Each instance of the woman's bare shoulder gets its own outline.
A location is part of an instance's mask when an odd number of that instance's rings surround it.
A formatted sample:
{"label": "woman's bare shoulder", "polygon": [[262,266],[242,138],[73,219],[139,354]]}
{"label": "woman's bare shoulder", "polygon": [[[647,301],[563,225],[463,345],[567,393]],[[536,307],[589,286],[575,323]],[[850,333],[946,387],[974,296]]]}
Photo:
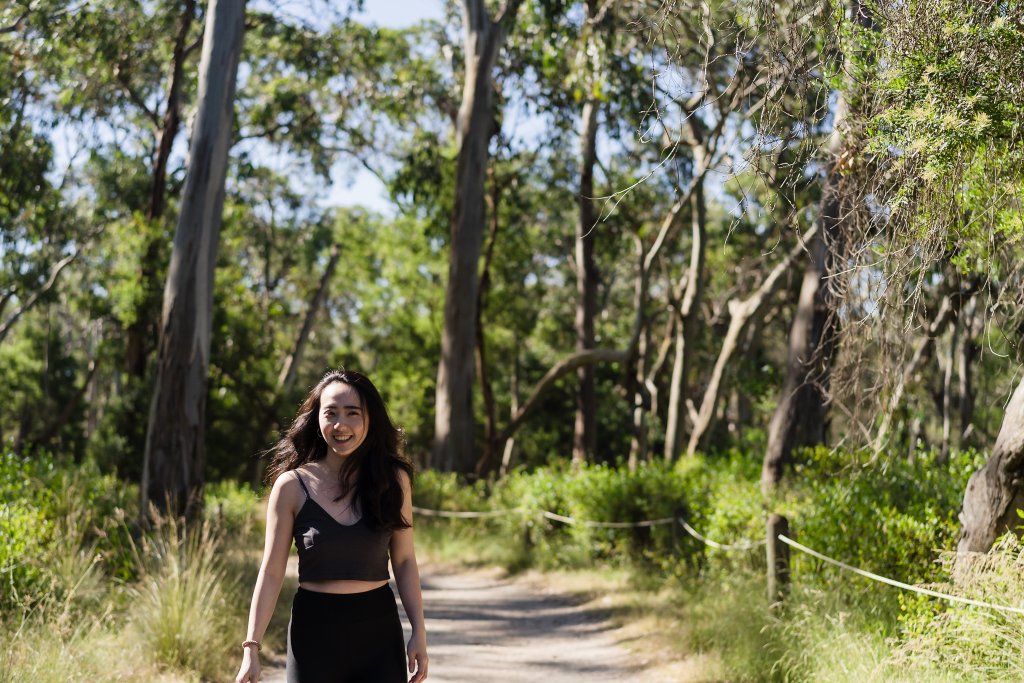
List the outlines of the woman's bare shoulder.
{"label": "woman's bare shoulder", "polygon": [[276,499],[291,508],[296,508],[305,499],[305,494],[299,481],[296,470],[288,470],[277,477],[273,484],[271,494],[271,500]]}

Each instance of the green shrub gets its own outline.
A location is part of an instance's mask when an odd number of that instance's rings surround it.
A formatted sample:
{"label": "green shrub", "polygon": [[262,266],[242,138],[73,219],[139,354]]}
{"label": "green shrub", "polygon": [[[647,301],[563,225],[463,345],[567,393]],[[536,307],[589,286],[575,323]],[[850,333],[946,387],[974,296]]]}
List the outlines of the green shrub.
{"label": "green shrub", "polygon": [[420,507],[439,510],[486,510],[489,505],[485,482],[480,480],[468,485],[461,482],[457,474],[428,470],[417,471],[414,480],[413,502]]}
{"label": "green shrub", "polygon": [[[912,463],[902,458],[871,462],[860,455],[819,448],[805,453],[805,460],[795,468],[783,507],[789,507],[791,527],[797,540],[829,556],[875,573],[910,583],[935,581],[942,578],[942,568],[937,562],[939,550],[950,548],[958,528],[957,515],[969,475],[981,463],[978,454],[972,451],[954,455],[948,463],[940,463],[934,453],[923,453]],[[819,587],[832,586],[838,579],[850,587],[851,595],[862,590],[881,596],[882,601],[871,606],[893,614],[899,611],[898,591],[886,589],[800,553],[795,553],[794,580],[813,581]]]}
{"label": "green shrub", "polygon": [[247,485],[233,480],[224,480],[206,485],[204,492],[204,517],[224,533],[247,543],[256,542],[262,533],[258,512],[260,501],[260,495]]}
{"label": "green shrub", "polygon": [[[101,474],[93,464],[63,465],[44,452],[27,457],[7,451],[0,454],[0,610],[29,609],[40,600],[51,599],[63,600],[74,585],[79,596],[87,593],[81,583],[88,567],[98,564],[103,573],[125,580],[131,577],[133,564],[129,532],[124,519],[135,517],[137,486],[125,485],[112,476]],[[96,570],[88,569],[91,576]]]}
{"label": "green shrub", "polygon": [[[684,458],[672,466],[652,462],[633,471],[591,464],[574,471],[567,463],[514,472],[487,489],[480,483],[464,487],[453,474],[424,473],[418,498],[439,509],[508,510],[516,512],[484,520],[432,520],[432,527],[520,550],[503,555],[515,566],[590,568],[596,564],[627,566],[645,583],[676,585],[694,650],[718,649],[730,681],[936,681],[952,679],[938,670],[956,662],[921,662],[918,671],[903,672],[886,657],[905,630],[926,650],[936,651],[938,638],[954,638],[965,617],[940,634],[921,627],[946,612],[942,606],[833,567],[794,550],[792,594],[781,611],[769,612],[764,588],[764,546],[747,551],[714,550],[685,534],[674,535],[672,525],[635,529],[613,529],[568,525],[542,517],[541,510],[593,521],[637,521],[681,514],[702,534],[721,543],[763,540],[767,511],[785,513],[795,539],[827,555],[859,567],[911,583],[942,581],[947,572],[936,560],[941,549],[950,547],[958,527],[956,516],[967,480],[984,458],[971,450],[941,462],[934,453],[920,453],[916,460],[871,458],[869,454],[819,448],[802,451],[779,491],[768,499],[760,493],[760,457],[738,451]],[[997,628],[990,620],[978,655],[995,660],[1000,647],[1024,648],[1008,635],[1024,624],[1008,621]],[[1016,662],[984,669],[999,680],[1020,680]],[[1024,604],[1024,594],[1002,593],[1003,604]],[[962,654],[960,665],[975,661]]]}

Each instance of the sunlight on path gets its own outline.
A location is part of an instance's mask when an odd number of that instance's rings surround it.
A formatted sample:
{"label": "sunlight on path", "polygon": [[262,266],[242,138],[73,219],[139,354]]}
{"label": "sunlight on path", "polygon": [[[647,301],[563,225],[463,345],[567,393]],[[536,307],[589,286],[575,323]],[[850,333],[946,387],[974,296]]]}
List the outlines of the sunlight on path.
{"label": "sunlight on path", "polygon": [[[431,683],[477,683],[488,680],[500,680],[506,683],[567,683],[575,681],[638,681],[638,671],[625,647],[618,642],[616,630],[599,610],[581,605],[563,595],[523,585],[503,577],[499,570],[479,570],[455,574],[433,573],[425,568],[422,581],[427,623]],[[285,683],[284,671],[268,669],[262,683]],[[400,607],[406,638],[409,632],[409,624]]]}

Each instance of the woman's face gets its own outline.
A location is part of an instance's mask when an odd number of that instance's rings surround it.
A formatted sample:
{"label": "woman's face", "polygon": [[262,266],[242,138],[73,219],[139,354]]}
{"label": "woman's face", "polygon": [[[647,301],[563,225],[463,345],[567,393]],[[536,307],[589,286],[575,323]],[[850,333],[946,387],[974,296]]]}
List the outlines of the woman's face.
{"label": "woman's face", "polygon": [[341,457],[346,457],[355,451],[365,439],[368,426],[366,412],[360,395],[354,387],[343,382],[331,382],[322,392],[320,402],[319,425],[321,434],[327,443],[329,451]]}

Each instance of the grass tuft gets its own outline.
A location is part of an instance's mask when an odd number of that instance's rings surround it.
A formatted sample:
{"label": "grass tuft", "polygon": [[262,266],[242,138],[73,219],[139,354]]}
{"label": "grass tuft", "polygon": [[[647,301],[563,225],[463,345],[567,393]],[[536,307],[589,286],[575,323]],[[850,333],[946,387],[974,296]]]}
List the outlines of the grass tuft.
{"label": "grass tuft", "polygon": [[234,663],[230,656],[237,634],[244,631],[244,626],[237,623],[238,615],[232,614],[229,596],[234,588],[223,570],[220,555],[222,543],[212,524],[205,520],[191,530],[175,519],[155,517],[154,532],[143,539],[138,548],[139,578],[129,589],[132,600],[129,617],[132,633],[159,664],[172,669],[195,672],[205,679],[214,679]]}

